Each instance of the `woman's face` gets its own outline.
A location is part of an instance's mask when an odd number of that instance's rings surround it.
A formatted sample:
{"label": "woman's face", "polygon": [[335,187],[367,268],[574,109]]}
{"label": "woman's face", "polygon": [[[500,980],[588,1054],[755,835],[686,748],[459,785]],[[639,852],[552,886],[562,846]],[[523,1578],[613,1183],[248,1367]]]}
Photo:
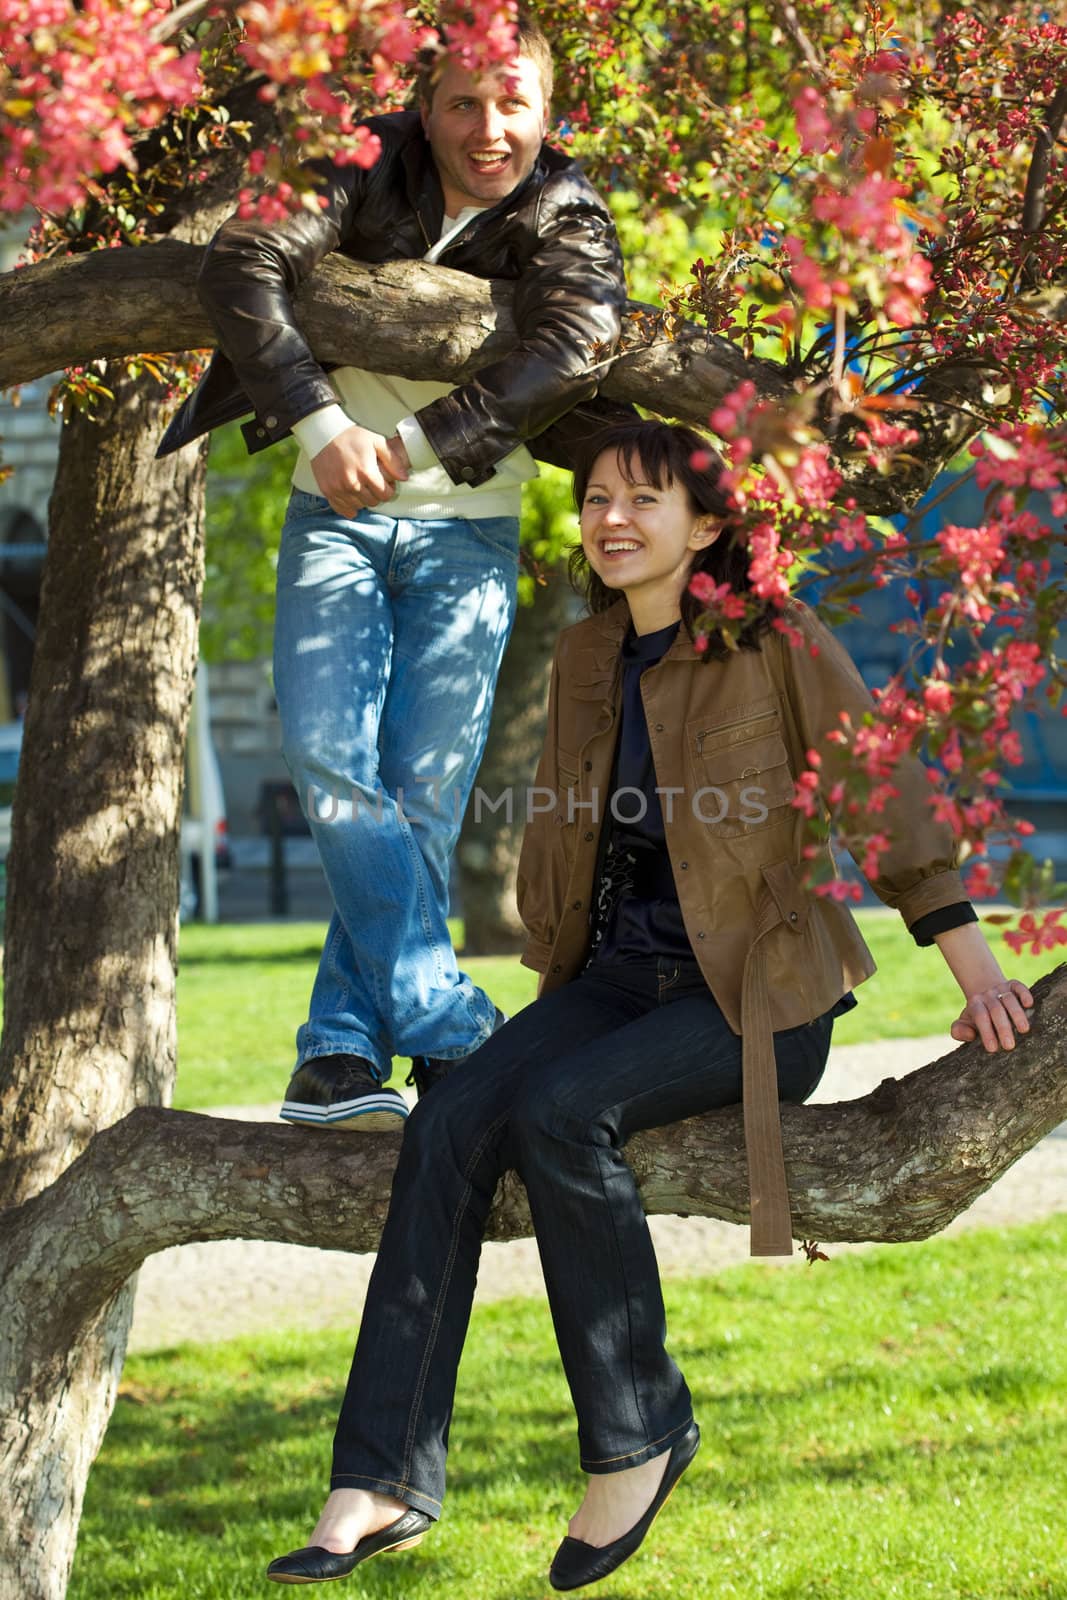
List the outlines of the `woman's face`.
{"label": "woman's face", "polygon": [[588,563],[608,587],[624,591],[633,608],[634,598],[653,597],[662,602],[671,596],[679,604],[697,551],[712,542],[718,533],[718,519],[694,511],[685,488],[677,483],[661,488],[648,482],[636,455],[621,465],[615,452],[608,449],[595,460],[580,512],[582,544]]}

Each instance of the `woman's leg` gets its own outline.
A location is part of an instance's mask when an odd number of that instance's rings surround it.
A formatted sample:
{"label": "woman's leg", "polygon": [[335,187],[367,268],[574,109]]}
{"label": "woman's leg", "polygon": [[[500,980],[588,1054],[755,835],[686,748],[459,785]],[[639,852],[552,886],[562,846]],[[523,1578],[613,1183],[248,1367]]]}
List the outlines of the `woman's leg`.
{"label": "woman's leg", "polygon": [[330,1500],[313,1538],[328,1550],[351,1551],[358,1539],[393,1520],[399,1503],[439,1516],[443,1494],[445,1457],[456,1375],[470,1314],[485,1221],[500,1174],[513,1159],[505,1136],[513,1102],[525,1083],[535,1083],[563,1050],[589,1045],[618,1026],[620,1015],[636,1017],[647,1003],[640,994],[592,993],[580,980],[524,1009],[416,1106],[406,1124],[389,1210],[367,1296],[359,1336],[336,1432]]}
{"label": "woman's leg", "polygon": [[[577,1042],[523,1090],[512,1112],[511,1131],[518,1166],[529,1195],[559,1347],[578,1416],[581,1465],[592,1476],[589,1503],[572,1525],[573,1535],[595,1545],[608,1542],[626,1530],[649,1502],[663,1472],[666,1454],[692,1421],[689,1391],[665,1347],[665,1320],[656,1259],[636,1184],[621,1147],[632,1134],[741,1100],[741,1041],[730,1030],[698,971],[661,961],[657,1005],[619,1027],[592,1051]],[[813,1091],[825,1062],[831,1028],[828,1020],[775,1036],[782,1098],[801,1100]],[[629,965],[590,978],[604,998],[625,992],[633,970]]]}

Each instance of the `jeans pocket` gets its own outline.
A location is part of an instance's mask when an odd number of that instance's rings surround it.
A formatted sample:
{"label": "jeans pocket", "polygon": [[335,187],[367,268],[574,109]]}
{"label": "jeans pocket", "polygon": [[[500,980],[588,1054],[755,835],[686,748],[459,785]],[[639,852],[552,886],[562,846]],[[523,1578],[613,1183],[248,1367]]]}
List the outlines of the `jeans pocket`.
{"label": "jeans pocket", "polygon": [[505,516],[489,518],[468,518],[464,519],[469,528],[480,542],[486,545],[496,554],[517,565],[518,561],[519,531],[519,522],[517,518]]}
{"label": "jeans pocket", "polygon": [[335,516],[326,497],[294,487],[291,491],[286,513],[286,521],[308,515],[319,514],[325,509]]}

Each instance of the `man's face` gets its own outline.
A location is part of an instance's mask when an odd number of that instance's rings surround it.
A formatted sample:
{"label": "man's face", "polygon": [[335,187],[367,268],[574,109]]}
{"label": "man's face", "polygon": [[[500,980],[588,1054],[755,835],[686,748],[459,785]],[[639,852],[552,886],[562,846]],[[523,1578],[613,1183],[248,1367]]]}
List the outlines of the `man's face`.
{"label": "man's face", "polygon": [[520,56],[506,66],[479,77],[449,62],[437,83],[430,108],[422,107],[422,120],[443,187],[446,213],[453,216],[468,206],[488,207],[507,196],[531,173],[546,131],[548,113],[537,67],[527,56]]}

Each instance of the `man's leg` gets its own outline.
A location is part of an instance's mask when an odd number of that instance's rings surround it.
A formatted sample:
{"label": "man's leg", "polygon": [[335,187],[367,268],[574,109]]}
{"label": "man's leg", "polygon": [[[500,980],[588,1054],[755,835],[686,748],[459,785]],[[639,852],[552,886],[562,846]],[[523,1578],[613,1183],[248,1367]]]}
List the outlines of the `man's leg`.
{"label": "man's leg", "polygon": [[491,1000],[458,969],[447,926],[450,862],[488,734],[495,685],[514,618],[518,554],[518,524],[513,518],[402,523],[392,575],[394,648],[379,733],[381,775],[388,792],[403,797],[415,897],[405,937],[398,945],[389,975],[389,1014],[397,1054],[454,1061],[470,1053],[491,1034],[497,1014]]}
{"label": "man's leg", "polygon": [[[321,857],[335,906],[312,993],[309,1020],[297,1033],[298,1066],[322,1062],[322,1082],[337,1080],[334,1104],[320,1103],[319,1087],[296,1084],[283,1114],[294,1120],[342,1120],[341,1109],[350,1101],[358,1123],[395,1123],[407,1109],[393,1090],[372,1091],[390,1069],[392,1048],[388,1016],[388,981],[382,976],[396,911],[394,885],[403,893],[408,855],[392,798],[382,793],[378,764],[378,731],[392,657],[393,622],[389,580],[397,522],[369,513],[352,522],[337,516],[321,497],[294,491],[279,551],[277,616],[275,631],[275,682],[286,760]],[[352,959],[348,927],[360,929],[366,949],[359,963]],[[346,1073],[343,1062],[358,1064]]]}

